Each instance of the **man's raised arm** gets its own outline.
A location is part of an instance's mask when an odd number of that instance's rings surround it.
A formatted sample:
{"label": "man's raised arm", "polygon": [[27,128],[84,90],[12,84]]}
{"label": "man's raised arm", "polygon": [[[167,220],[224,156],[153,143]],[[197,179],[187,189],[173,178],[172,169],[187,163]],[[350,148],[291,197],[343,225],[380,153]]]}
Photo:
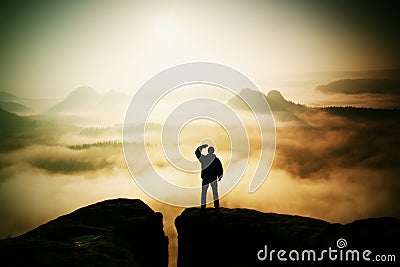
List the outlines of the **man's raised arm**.
{"label": "man's raised arm", "polygon": [[204,144],[200,146],[196,149],[195,154],[198,159],[200,159],[201,155],[201,151],[202,149],[207,147],[208,145],[206,144]]}

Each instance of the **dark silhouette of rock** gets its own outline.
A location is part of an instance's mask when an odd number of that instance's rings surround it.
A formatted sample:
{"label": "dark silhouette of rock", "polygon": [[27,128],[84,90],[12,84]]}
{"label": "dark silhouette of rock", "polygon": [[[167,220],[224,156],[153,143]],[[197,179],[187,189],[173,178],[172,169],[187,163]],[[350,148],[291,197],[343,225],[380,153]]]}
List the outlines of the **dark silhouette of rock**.
{"label": "dark silhouette of rock", "polygon": [[[320,255],[320,251],[330,248],[338,250],[337,241],[341,238],[345,239],[348,245],[342,249],[359,249],[362,253],[366,248],[374,253],[393,254],[398,259],[398,254],[400,231],[400,220],[390,217],[359,220],[345,225],[335,224],[320,220],[306,217],[268,213],[263,213],[255,210],[243,209],[232,209],[222,208],[218,211],[213,209],[208,209],[204,212],[197,208],[190,208],[183,211],[181,215],[176,218],[175,223],[178,234],[178,267],[195,266],[290,266],[301,263],[289,260],[285,262],[278,261],[276,254],[279,250],[283,249],[287,251],[285,257],[288,258],[288,253],[295,249],[301,252],[306,249],[315,249],[317,260]],[[310,265],[325,266],[348,265],[355,262],[330,261],[326,256],[322,261],[308,262],[302,262],[306,265]],[[257,253],[265,248],[266,244],[268,255],[271,250],[276,250],[272,261],[260,261],[257,257]],[[263,256],[263,252],[259,255]]]}
{"label": "dark silhouette of rock", "polygon": [[67,215],[62,216],[18,237],[0,240],[0,252],[1,266],[152,266],[168,266],[168,239],[163,232],[162,214],[154,211],[139,199],[115,199],[100,202],[77,210]]}
{"label": "dark silhouette of rock", "polygon": [[275,90],[270,90],[272,91],[269,91],[266,97],[267,100],[270,107],[272,111],[290,111],[288,112],[301,111],[305,110],[308,108],[304,105],[294,103],[285,99],[279,91]]}

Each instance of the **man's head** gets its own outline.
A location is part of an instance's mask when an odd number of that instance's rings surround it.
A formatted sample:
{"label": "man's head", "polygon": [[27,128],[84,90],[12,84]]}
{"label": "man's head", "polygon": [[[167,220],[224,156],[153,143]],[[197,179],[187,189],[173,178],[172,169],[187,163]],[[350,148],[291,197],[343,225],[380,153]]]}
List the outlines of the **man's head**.
{"label": "man's head", "polygon": [[208,149],[208,154],[214,154],[214,147],[210,146]]}

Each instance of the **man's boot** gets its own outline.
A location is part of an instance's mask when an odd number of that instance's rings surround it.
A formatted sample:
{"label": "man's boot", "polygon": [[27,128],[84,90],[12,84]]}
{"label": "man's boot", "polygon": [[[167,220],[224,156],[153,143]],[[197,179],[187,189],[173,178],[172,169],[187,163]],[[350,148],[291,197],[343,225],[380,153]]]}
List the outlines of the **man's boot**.
{"label": "man's boot", "polygon": [[215,209],[219,209],[220,205],[219,203],[219,199],[215,200],[214,201],[214,205]]}

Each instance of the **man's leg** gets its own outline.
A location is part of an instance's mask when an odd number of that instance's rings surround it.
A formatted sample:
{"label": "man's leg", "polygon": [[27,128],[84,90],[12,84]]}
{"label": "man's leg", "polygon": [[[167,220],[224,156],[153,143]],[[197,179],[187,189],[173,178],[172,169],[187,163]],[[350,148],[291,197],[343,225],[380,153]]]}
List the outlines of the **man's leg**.
{"label": "man's leg", "polygon": [[209,184],[204,184],[202,185],[201,200],[201,209],[205,209],[206,207],[206,200],[207,192]]}
{"label": "man's leg", "polygon": [[214,207],[218,209],[219,207],[219,202],[218,189],[217,180],[216,180],[212,182],[211,181],[211,185],[213,193],[214,203]]}

